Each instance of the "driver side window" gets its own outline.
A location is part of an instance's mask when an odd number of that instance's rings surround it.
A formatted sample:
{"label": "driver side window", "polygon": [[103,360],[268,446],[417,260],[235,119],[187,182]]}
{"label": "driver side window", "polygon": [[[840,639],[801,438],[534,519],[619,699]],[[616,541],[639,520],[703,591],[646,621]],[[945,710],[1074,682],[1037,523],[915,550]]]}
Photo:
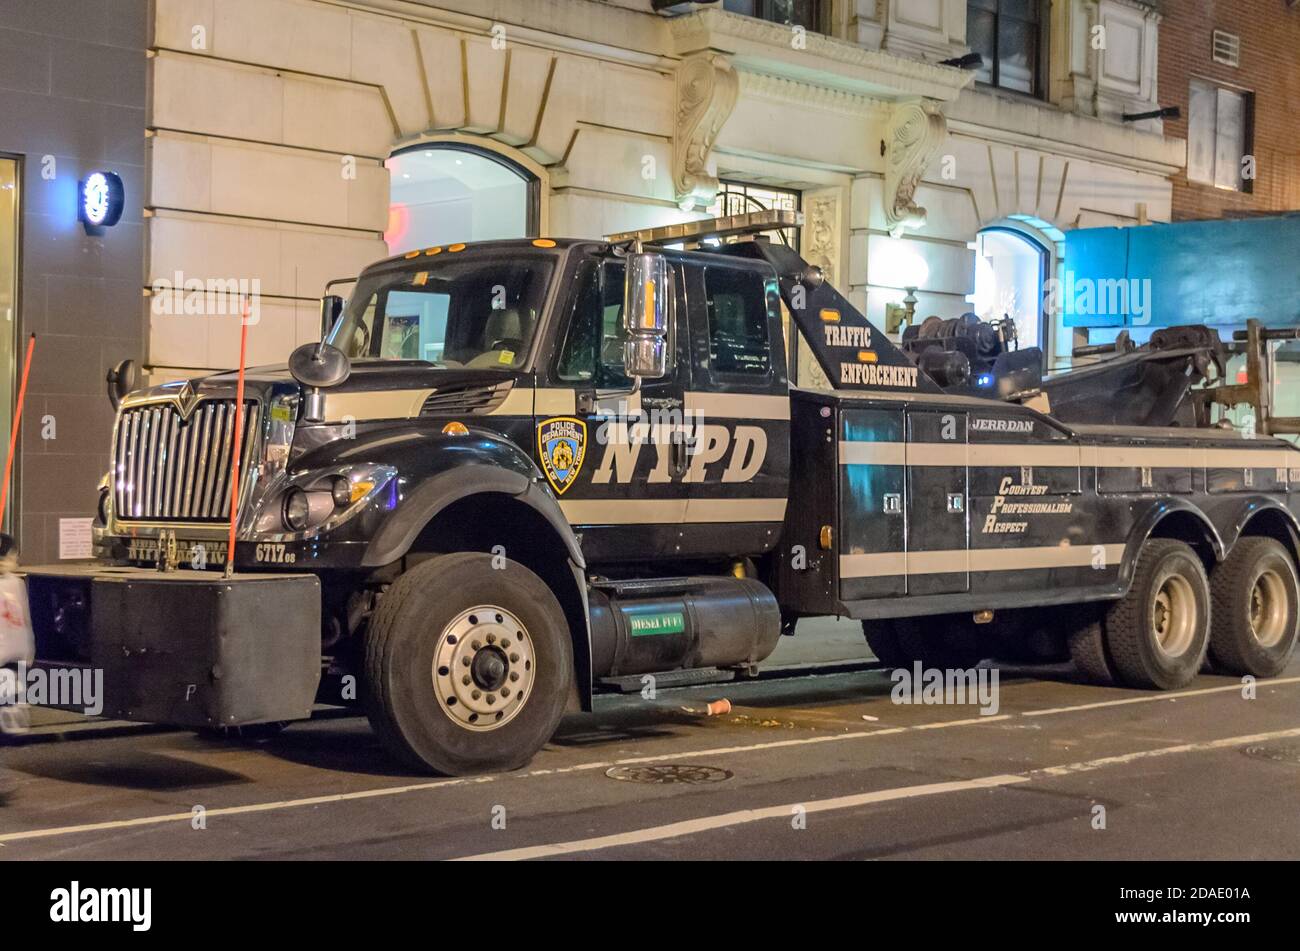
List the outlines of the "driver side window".
{"label": "driver side window", "polygon": [[601,389],[620,388],[630,385],[630,380],[623,373],[623,344],[628,339],[623,320],[624,266],[613,261],[604,267],[603,288],[601,277],[602,268],[598,262],[588,261],[582,265],[578,281],[578,290],[565,341],[556,365],[556,375],[560,380],[578,383]]}

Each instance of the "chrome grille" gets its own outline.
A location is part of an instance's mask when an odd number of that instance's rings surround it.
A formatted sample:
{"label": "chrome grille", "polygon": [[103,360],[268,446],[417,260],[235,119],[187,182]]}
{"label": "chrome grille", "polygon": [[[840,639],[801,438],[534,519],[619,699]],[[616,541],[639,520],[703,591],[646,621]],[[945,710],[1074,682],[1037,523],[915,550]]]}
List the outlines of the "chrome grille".
{"label": "chrome grille", "polygon": [[[170,401],[125,408],[119,417],[113,454],[114,516],[121,521],[169,521],[220,522],[229,520],[231,456],[236,413],[234,400],[201,401],[186,419]],[[258,403],[246,400],[243,414],[245,427],[241,440],[240,493],[244,498],[249,482],[249,466],[257,456],[260,411]]]}

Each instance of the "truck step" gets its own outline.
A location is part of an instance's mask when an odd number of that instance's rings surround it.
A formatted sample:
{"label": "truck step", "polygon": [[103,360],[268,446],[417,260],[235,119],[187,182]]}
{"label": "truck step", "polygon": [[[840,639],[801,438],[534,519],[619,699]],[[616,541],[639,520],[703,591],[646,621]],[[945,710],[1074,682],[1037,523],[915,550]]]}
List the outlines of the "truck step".
{"label": "truck step", "polygon": [[716,683],[732,681],[736,678],[736,671],[711,667],[686,670],[667,671],[651,675],[632,675],[597,679],[597,685],[607,690],[627,694],[638,693],[644,688],[643,677],[654,676],[656,689],[674,688],[709,683]]}

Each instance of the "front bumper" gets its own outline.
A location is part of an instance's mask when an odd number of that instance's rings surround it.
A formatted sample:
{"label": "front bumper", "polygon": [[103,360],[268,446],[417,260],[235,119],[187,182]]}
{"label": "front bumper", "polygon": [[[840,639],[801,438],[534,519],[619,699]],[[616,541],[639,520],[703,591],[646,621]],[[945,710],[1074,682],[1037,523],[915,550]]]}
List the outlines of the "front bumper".
{"label": "front bumper", "polygon": [[321,592],[318,577],[310,574],[236,574],[228,578],[214,572],[185,570],[166,573],[141,568],[90,565],[25,567],[38,666],[88,668],[103,675],[103,715],[119,719],[191,727],[234,726],[309,717],[321,676]]}

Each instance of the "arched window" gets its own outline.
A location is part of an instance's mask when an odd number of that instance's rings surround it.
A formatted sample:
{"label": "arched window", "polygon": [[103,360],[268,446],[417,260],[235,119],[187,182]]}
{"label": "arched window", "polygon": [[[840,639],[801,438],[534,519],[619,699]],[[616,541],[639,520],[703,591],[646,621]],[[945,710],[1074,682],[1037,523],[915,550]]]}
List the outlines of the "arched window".
{"label": "arched window", "polygon": [[977,234],[974,311],[983,320],[999,320],[1010,315],[1015,323],[1020,347],[1041,347],[1046,351],[1048,347],[1047,330],[1044,318],[1044,290],[1050,259],[1049,250],[1024,232],[1007,227],[992,227]]}
{"label": "arched window", "polygon": [[390,223],[383,237],[394,255],[415,249],[453,243],[538,236],[540,187],[537,178],[523,167],[495,151],[466,144],[437,142],[414,146],[396,152],[385,162],[391,177]]}

